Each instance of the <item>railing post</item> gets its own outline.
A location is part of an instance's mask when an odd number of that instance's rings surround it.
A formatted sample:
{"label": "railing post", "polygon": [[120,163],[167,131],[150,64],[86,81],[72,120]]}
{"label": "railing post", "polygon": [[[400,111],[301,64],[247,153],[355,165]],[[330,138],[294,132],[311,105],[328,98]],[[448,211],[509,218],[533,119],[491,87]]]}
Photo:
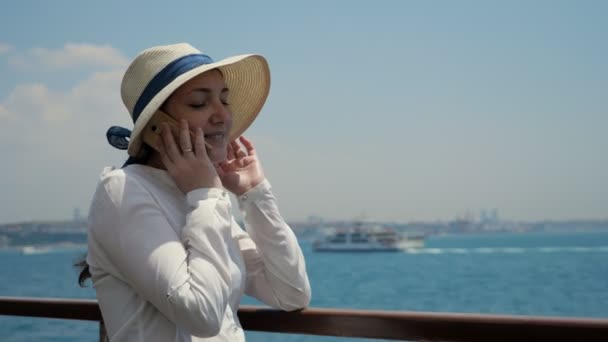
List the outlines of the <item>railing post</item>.
{"label": "railing post", "polygon": [[109,341],[105,327],[104,322],[102,321],[100,321],[99,326],[99,341],[102,342],[107,342]]}

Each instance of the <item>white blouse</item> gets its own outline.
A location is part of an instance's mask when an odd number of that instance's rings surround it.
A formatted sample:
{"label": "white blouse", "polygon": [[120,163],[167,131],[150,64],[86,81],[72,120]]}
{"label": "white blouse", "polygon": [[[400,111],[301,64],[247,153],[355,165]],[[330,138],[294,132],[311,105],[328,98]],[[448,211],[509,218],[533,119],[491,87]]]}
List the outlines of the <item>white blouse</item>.
{"label": "white blouse", "polygon": [[230,198],[225,190],[216,188],[200,188],[183,195],[166,171],[143,165],[131,165],[121,169],[105,168],[92,201],[89,218],[88,251],[87,259],[105,325],[111,341],[244,341],[244,334],[236,314],[243,293],[252,296],[273,307],[285,310],[294,310],[306,307],[310,301],[310,288],[303,255],[293,232],[281,216],[267,179],[237,199],[243,215],[246,231],[240,228],[232,215]]}

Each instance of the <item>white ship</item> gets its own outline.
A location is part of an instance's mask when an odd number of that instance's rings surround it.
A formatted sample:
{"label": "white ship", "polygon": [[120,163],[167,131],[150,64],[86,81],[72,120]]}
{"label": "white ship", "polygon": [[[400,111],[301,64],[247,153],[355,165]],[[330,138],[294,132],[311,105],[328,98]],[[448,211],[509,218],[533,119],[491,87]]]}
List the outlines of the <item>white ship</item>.
{"label": "white ship", "polygon": [[353,228],[331,228],[326,230],[321,238],[314,241],[313,246],[314,251],[323,252],[360,252],[401,251],[409,249],[416,249],[424,247],[424,235],[417,235],[403,234],[391,228],[385,228],[377,226],[371,227],[364,227],[360,224],[356,224]]}

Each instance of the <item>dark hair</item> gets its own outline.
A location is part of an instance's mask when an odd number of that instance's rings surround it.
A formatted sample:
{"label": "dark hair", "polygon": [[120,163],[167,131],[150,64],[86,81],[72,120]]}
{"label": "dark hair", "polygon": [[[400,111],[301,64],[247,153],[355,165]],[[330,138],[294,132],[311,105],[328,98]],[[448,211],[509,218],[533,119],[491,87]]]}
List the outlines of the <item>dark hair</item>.
{"label": "dark hair", "polygon": [[79,286],[83,287],[87,287],[85,283],[88,278],[91,278],[91,274],[90,272],[88,263],[86,261],[86,253],[82,258],[73,265],[74,267],[81,268],[81,272],[79,274],[78,278],[78,282]]}
{"label": "dark hair", "polygon": [[[125,167],[132,164],[147,164],[152,154],[152,150],[151,147],[144,143],[142,144],[141,153],[136,157],[129,157],[125,162],[122,167]],[[90,268],[86,260],[86,252],[85,255],[79,260],[72,265],[75,267],[80,268],[80,272],[78,278],[78,284],[82,287],[86,287],[85,283],[87,279],[91,278]]]}

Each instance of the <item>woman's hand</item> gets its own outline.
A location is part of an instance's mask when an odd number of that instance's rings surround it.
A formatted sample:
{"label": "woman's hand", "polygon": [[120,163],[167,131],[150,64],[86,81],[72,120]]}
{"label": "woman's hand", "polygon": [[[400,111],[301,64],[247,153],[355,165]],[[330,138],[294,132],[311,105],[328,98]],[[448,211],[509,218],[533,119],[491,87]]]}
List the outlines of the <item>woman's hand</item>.
{"label": "woman's hand", "polygon": [[179,189],[185,194],[193,190],[200,188],[221,188],[222,183],[214,166],[207,154],[205,143],[203,130],[200,128],[196,130],[194,145],[191,140],[189,127],[185,120],[181,120],[179,131],[179,147],[176,143],[174,137],[168,124],[164,123],[160,125],[162,139],[159,139],[159,149],[161,160],[170,175],[174,180]]}
{"label": "woman's hand", "polygon": [[265,177],[260,163],[257,157],[253,143],[241,135],[239,139],[247,151],[243,150],[236,140],[230,143],[227,147],[227,160],[221,163],[216,167],[224,187],[238,196],[242,195],[263,181]]}

